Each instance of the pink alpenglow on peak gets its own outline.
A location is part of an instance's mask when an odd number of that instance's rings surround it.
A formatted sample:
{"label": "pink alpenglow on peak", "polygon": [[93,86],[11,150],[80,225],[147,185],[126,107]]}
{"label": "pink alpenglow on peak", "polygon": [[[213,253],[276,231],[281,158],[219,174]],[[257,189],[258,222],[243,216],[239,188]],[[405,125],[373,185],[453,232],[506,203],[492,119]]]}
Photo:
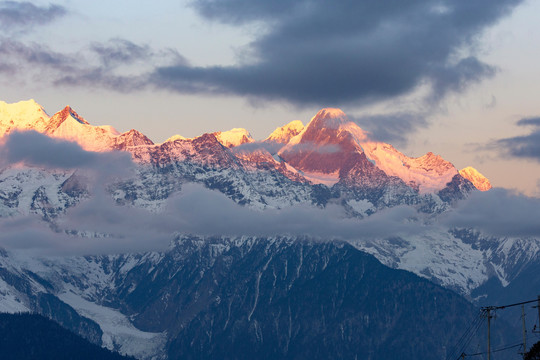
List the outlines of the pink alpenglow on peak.
{"label": "pink alpenglow on peak", "polygon": [[307,127],[312,126],[312,127],[332,129],[338,129],[340,126],[350,122],[349,118],[347,116],[341,109],[335,108],[324,108],[319,111],[311,120]]}
{"label": "pink alpenglow on peak", "polygon": [[[248,169],[274,168],[295,181],[307,181],[331,186],[338,182],[358,187],[381,184],[399,181],[420,194],[436,193],[447,186],[458,173],[453,164],[430,152],[418,158],[408,157],[390,145],[375,140],[339,109],[327,108],[320,110],[305,127],[298,119],[278,128],[263,141],[246,147],[237,146],[255,141],[246,129],[236,128],[223,132],[208,133],[190,140],[177,134],[161,144],[154,144],[148,137],[134,129],[121,134],[110,126],[93,126],[68,106],[51,117],[33,99],[13,104],[8,104],[0,101],[0,138],[15,130],[34,130],[54,137],[76,142],[88,151],[107,151],[118,150],[131,152],[134,160],[138,162],[148,163],[153,161],[161,163],[196,158],[208,164],[219,164],[224,167],[244,166]],[[458,172],[478,188],[483,191],[491,189],[489,181],[475,169],[468,167]]]}
{"label": "pink alpenglow on peak", "polygon": [[[359,154],[364,154],[365,158],[388,176],[398,177],[406,184],[416,189],[421,193],[431,193],[436,192],[444,188],[458,172],[454,166],[439,156],[430,153],[418,158],[411,158],[396,150],[392,145],[376,141],[370,138],[369,134],[352,121],[340,109],[322,109],[312,119],[304,129],[279,151],[279,155],[291,165],[306,174],[340,174],[344,176],[347,169],[359,159]],[[330,147],[339,151],[325,151]]]}
{"label": "pink alpenglow on peak", "polygon": [[217,132],[213,133],[219,142],[224,146],[229,148],[238,146],[243,144],[248,143],[254,142],[254,140],[246,129],[240,128],[234,128],[230,130],[223,132]]}
{"label": "pink alpenglow on peak", "polygon": [[489,191],[492,187],[489,180],[474,168],[469,166],[459,171],[460,175],[471,182],[478,190],[483,191]]}

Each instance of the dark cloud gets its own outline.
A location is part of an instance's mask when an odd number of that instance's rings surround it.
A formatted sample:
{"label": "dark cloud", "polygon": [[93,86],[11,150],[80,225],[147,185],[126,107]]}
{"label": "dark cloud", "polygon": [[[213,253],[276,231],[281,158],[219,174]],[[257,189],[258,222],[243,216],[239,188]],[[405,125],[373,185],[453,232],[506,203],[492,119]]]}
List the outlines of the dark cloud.
{"label": "dark cloud", "polygon": [[[174,49],[163,49],[156,51],[147,45],[139,45],[124,39],[115,38],[103,43],[93,43],[84,53],[86,57],[75,62],[77,66],[74,70],[57,74],[54,81],[55,85],[84,86],[97,86],[124,92],[129,92],[143,89],[148,86],[148,77],[145,73],[150,68],[157,64],[166,63],[187,64],[187,60]],[[133,75],[125,75],[126,70],[131,66]],[[95,62],[85,60],[96,58]],[[117,70],[123,71],[120,75]]]}
{"label": "dark cloud", "polygon": [[85,151],[81,146],[76,143],[49,137],[35,131],[27,131],[21,132],[15,131],[4,137],[2,144],[0,144],[0,166],[7,166],[19,163],[33,167],[60,169],[81,169],[94,170],[100,174],[105,175],[127,175],[134,167],[129,153],[119,152],[102,153]]}
{"label": "dark cloud", "polygon": [[522,126],[527,126],[529,125],[536,126],[540,127],[540,117],[530,117],[528,118],[524,118],[518,121],[517,124],[517,125]]}
{"label": "dark cloud", "polygon": [[14,75],[20,81],[34,81],[38,79],[59,86],[88,86],[105,88],[123,92],[135,91],[148,87],[148,77],[145,73],[149,71],[157,64],[165,64],[169,63],[186,64],[187,62],[179,53],[171,49],[166,49],[155,51],[147,45],[139,45],[123,39],[113,39],[104,43],[93,43],[81,49],[76,53],[66,53],[58,52],[45,45],[24,42],[17,39],[5,38],[0,38],[0,72],[10,75]]}
{"label": "dark cloud", "polygon": [[348,103],[359,103],[403,95],[425,83],[431,84],[433,90],[428,100],[437,100],[450,91],[461,91],[471,83],[493,75],[494,69],[471,54],[455,61],[457,52],[465,48],[474,48],[474,39],[482,30],[510,12],[522,0],[487,1],[437,1],[419,0],[403,2],[393,1],[349,1],[301,0],[297,1],[267,0],[256,1],[244,0],[195,0],[192,5],[204,18],[238,26],[256,24],[259,33],[245,51],[251,56],[251,62],[233,66],[193,67],[182,65],[157,68],[151,79],[156,85],[184,93],[202,92],[216,94],[232,94],[271,100],[286,100],[297,104],[338,105]]}
{"label": "dark cloud", "polygon": [[467,200],[459,203],[457,207],[444,218],[443,223],[451,227],[468,228],[473,228],[482,231],[483,233],[495,236],[526,237],[540,237],[540,223],[538,220],[538,214],[540,214],[540,199],[519,194],[512,191],[500,188],[495,188],[485,192],[473,192]]}
{"label": "dark cloud", "polygon": [[154,51],[148,44],[140,45],[124,39],[116,38],[104,43],[93,43],[90,47],[90,51],[94,53],[98,56],[100,62],[107,68],[115,67],[123,65],[128,65],[139,62],[155,62],[159,59],[169,61],[173,61],[177,64],[183,64],[187,65],[186,59],[173,49],[165,49],[158,51]]}
{"label": "dark cloud", "polygon": [[65,15],[67,12],[65,8],[59,5],[53,4],[43,7],[37,6],[30,2],[4,1],[0,1],[0,29],[9,31],[32,28],[37,25],[42,25],[47,24]]}
{"label": "dark cloud", "polygon": [[107,43],[95,43],[91,45],[91,50],[99,56],[100,60],[105,66],[109,66],[119,64],[130,64],[138,60],[146,60],[150,58],[151,50],[148,45],[141,46],[129,41],[122,39],[112,39]]}
{"label": "dark cloud", "polygon": [[353,121],[357,123],[360,127],[366,130],[370,133],[372,138],[378,141],[386,142],[401,146],[406,144],[408,140],[408,135],[420,128],[427,126],[426,115],[419,113],[411,113],[396,113],[385,114],[365,116],[353,118]]}
{"label": "dark cloud", "polygon": [[430,76],[432,80],[433,88],[432,94],[430,96],[430,100],[437,101],[444,97],[449,91],[457,92],[461,92],[466,89],[469,85],[479,82],[485,78],[492,77],[496,72],[496,68],[487,64],[483,63],[474,57],[468,57],[461,60],[456,64],[439,67],[435,66],[432,70],[432,74]]}
{"label": "dark cloud", "polygon": [[61,72],[74,72],[76,69],[73,65],[77,63],[76,57],[56,52],[43,45],[33,43],[27,44],[16,40],[4,38],[0,38],[0,56],[1,54],[0,64],[7,66],[11,65],[18,68],[18,71],[25,70],[29,67],[37,67],[40,71],[55,70]]}
{"label": "dark cloud", "polygon": [[68,73],[64,73],[54,74],[56,75],[52,82],[57,86],[71,86],[78,87],[82,86],[89,87],[99,87],[127,93],[143,89],[146,84],[146,77],[139,75],[127,76],[121,75],[117,75],[109,69],[96,67],[90,68],[83,68],[79,71]]}
{"label": "dark cloud", "polygon": [[507,156],[531,159],[540,162],[540,117],[531,117],[522,119],[517,122],[517,125],[522,126],[531,126],[533,127],[530,133],[526,135],[500,139],[492,142],[486,147],[490,149],[495,149]]}

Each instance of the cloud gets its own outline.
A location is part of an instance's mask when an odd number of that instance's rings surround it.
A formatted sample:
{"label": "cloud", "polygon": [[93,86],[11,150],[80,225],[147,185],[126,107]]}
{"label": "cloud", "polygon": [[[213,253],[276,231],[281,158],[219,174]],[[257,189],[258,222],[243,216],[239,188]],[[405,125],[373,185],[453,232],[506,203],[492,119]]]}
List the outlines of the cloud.
{"label": "cloud", "polygon": [[237,146],[230,148],[230,149],[236,156],[249,155],[254,152],[259,151],[266,151],[273,155],[277,153],[285,144],[272,141],[256,141],[254,142],[241,144]]}
{"label": "cloud", "polygon": [[250,60],[234,66],[191,67],[184,64],[158,68],[149,80],[157,86],[184,93],[231,94],[269,100],[283,100],[301,105],[316,104],[337,105],[387,99],[406,94],[423,84],[429,83],[433,89],[428,100],[437,101],[449,91],[462,91],[471,83],[479,81],[494,74],[495,69],[474,57],[474,51],[456,60],[456,54],[466,48],[475,50],[475,36],[510,12],[521,0],[487,1],[438,1],[420,0],[396,3],[391,1],[343,1],[302,0],[298,1],[196,0],[192,5],[204,18],[238,26],[256,26],[258,34],[245,50]]}
{"label": "cloud", "polygon": [[102,193],[90,198],[71,208],[50,227],[35,215],[0,218],[0,246],[45,254],[76,255],[120,253],[166,249],[177,234],[191,234],[203,236],[255,236],[266,237],[281,236],[306,237],[323,241],[334,239],[349,241],[371,241],[394,238],[408,239],[412,237],[429,239],[434,233],[444,233],[451,228],[474,228],[490,236],[540,237],[540,227],[535,216],[540,210],[540,199],[531,198],[502,189],[494,189],[488,192],[474,192],[468,199],[461,201],[455,209],[440,216],[435,223],[432,218],[429,225],[413,207],[399,206],[383,210],[363,219],[349,218],[341,206],[331,205],[323,209],[306,205],[299,205],[281,209],[256,210],[239,205],[219,192],[207,189],[200,184],[183,184],[181,192],[169,198],[164,209],[158,213],[139,208],[117,205],[109,195]]}
{"label": "cloud", "polygon": [[[76,67],[73,71],[55,74],[54,84],[58,85],[103,87],[117,91],[128,92],[143,89],[149,86],[147,72],[157,65],[173,63],[187,65],[187,60],[175,50],[168,48],[156,50],[145,44],[140,45],[124,39],[115,38],[103,43],[92,43],[87,49],[83,50]],[[96,59],[92,63],[91,59]]]}
{"label": "cloud", "polygon": [[63,6],[52,4],[43,7],[37,6],[30,2],[4,1],[0,1],[0,29],[4,31],[9,31],[25,29],[29,29],[39,25],[44,25],[50,23],[63,16],[66,15],[67,11]]}
{"label": "cloud", "polygon": [[99,56],[101,62],[107,67],[118,64],[129,64],[139,60],[149,60],[152,51],[148,45],[138,45],[124,39],[112,39],[107,43],[93,43],[91,46],[91,50]]}
{"label": "cloud", "polygon": [[540,117],[531,117],[522,119],[517,122],[517,126],[533,126],[531,132],[527,135],[505,138],[493,141],[486,146],[486,148],[498,150],[501,153],[507,156],[531,159],[540,162]]}
{"label": "cloud", "polygon": [[436,66],[432,69],[432,73],[430,76],[432,80],[433,88],[430,98],[431,102],[436,102],[441,99],[449,92],[461,92],[468,88],[471,84],[477,83],[486,78],[489,78],[496,74],[497,68],[484,63],[474,57],[470,56],[452,65],[447,65],[440,67]]}
{"label": "cloud", "polygon": [[378,141],[391,143],[395,145],[405,145],[409,139],[408,135],[420,128],[428,125],[425,114],[419,113],[396,112],[387,114],[369,115],[353,118],[353,121],[372,135],[369,136]]}
{"label": "cloud", "polygon": [[536,126],[540,127],[540,117],[527,117],[529,118],[524,118],[518,121],[517,124],[517,125],[521,126],[525,126],[529,125]]}
{"label": "cloud", "polygon": [[337,144],[319,144],[315,142],[306,141],[304,142],[295,144],[292,146],[286,148],[286,152],[290,154],[295,153],[303,153],[301,152],[310,153],[329,154],[338,153],[342,151],[341,145]]}
{"label": "cloud", "polygon": [[76,57],[52,51],[48,47],[38,44],[26,44],[16,40],[5,38],[0,38],[0,53],[2,56],[0,63],[6,66],[12,65],[18,67],[18,71],[28,66],[37,66],[40,70],[49,69],[53,69],[62,72],[70,72],[75,71],[73,64],[77,63]]}
{"label": "cloud", "polygon": [[185,184],[180,194],[169,198],[166,208],[157,214],[143,209],[117,205],[111,198],[103,193],[86,200],[67,210],[66,214],[57,220],[54,227],[49,228],[34,215],[0,219],[0,246],[10,249],[20,249],[50,254],[102,254],[165,249],[177,233],[186,234],[228,236],[271,236],[284,235],[308,237],[324,240],[335,239],[350,240],[380,238],[391,236],[406,236],[419,231],[419,225],[410,219],[416,217],[416,211],[409,207],[397,207],[377,213],[364,220],[347,218],[339,206],[331,206],[324,209],[308,206],[296,206],[279,210],[256,210],[239,205],[221,193],[193,184]]}
{"label": "cloud", "polygon": [[299,236],[306,236],[316,239],[341,239],[346,240],[404,235],[417,232],[417,228],[409,219],[416,216],[416,211],[412,208],[404,206],[385,210],[375,214],[363,220],[348,218],[341,207],[331,205],[323,209],[307,205],[300,205],[277,210],[271,209],[260,211],[238,205],[219,192],[211,191],[197,185],[189,185],[183,189],[181,195],[169,202],[168,213],[178,217],[180,228],[184,232],[205,235],[218,235],[237,236],[241,235],[262,236],[288,235]]}
{"label": "cloud", "polygon": [[506,189],[499,188],[495,188],[485,192],[473,192],[467,200],[460,202],[456,208],[443,218],[442,223],[451,227],[466,228],[472,228],[483,231],[483,233],[495,236],[528,237],[540,237],[540,223],[537,216],[540,212],[540,199],[523,195]]}
{"label": "cloud", "polygon": [[103,197],[109,183],[134,176],[135,166],[129,153],[116,151],[108,152],[93,152],[84,150],[76,143],[50,137],[32,130],[32,131],[13,132],[0,139],[0,171],[4,168],[11,166],[24,166],[50,170],[59,170],[76,172],[79,179],[92,196],[98,196]]}
{"label": "cloud", "polygon": [[91,43],[72,53],[58,52],[45,45],[25,42],[15,38],[0,37],[0,72],[15,78],[20,81],[35,81],[36,79],[59,86],[88,86],[105,88],[117,91],[128,92],[143,89],[149,86],[147,73],[151,71],[155,66],[173,63],[178,64],[187,64],[186,60],[177,51],[170,49],[153,50],[150,46],[136,44],[124,39],[115,38],[103,43]]}
{"label": "cloud", "polygon": [[114,152],[102,153],[86,151],[76,143],[50,137],[35,131],[15,131],[6,136],[0,146],[0,155],[1,153],[0,165],[7,166],[14,164],[21,163],[27,166],[58,169],[93,169],[105,174],[117,174],[124,173],[134,168],[130,155],[124,152]]}

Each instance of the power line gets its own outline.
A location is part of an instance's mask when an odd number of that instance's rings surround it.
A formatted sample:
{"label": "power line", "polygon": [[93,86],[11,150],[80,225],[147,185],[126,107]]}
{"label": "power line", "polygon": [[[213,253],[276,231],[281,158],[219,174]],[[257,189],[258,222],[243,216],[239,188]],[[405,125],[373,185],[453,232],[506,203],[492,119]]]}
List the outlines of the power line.
{"label": "power line", "polygon": [[504,309],[510,307],[522,305],[539,301],[538,299],[534,299],[534,300],[525,301],[508,305],[496,306],[489,306],[483,307],[480,309],[484,310],[488,310]]}
{"label": "power line", "polygon": [[[506,346],[502,348],[490,351],[493,353],[502,351],[514,348],[519,347],[523,345],[523,343],[519,343],[517,344]],[[478,352],[480,353],[467,354],[463,353],[462,355],[469,357],[471,356],[475,356],[484,355],[488,353],[486,352]]]}
{"label": "power line", "polygon": [[[526,351],[524,342],[508,346],[495,350],[490,350],[490,326],[491,312],[499,309],[503,309],[527,304],[537,302],[539,311],[539,320],[540,318],[540,295],[537,299],[524,301],[507,305],[493,306],[488,306],[482,307],[480,312],[476,316],[451,350],[446,359],[449,360],[454,360],[463,359],[467,356],[478,356],[487,354],[489,359],[491,353],[499,352],[520,346],[524,346],[524,352]],[[487,352],[480,352],[472,354],[467,354],[464,352],[475,334],[483,323],[486,318],[488,321],[488,347]]]}
{"label": "power line", "polygon": [[483,316],[483,311],[479,311],[473,321],[469,325],[454,347],[451,350],[447,357],[447,360],[458,359],[465,350],[476,333],[485,320]]}
{"label": "power line", "polygon": [[470,335],[471,331],[475,328],[478,321],[481,320],[481,312],[478,312],[476,316],[472,322],[469,325],[462,335],[451,349],[450,350],[448,355],[447,353],[447,360],[455,358],[457,354],[461,353],[463,351],[464,343]]}

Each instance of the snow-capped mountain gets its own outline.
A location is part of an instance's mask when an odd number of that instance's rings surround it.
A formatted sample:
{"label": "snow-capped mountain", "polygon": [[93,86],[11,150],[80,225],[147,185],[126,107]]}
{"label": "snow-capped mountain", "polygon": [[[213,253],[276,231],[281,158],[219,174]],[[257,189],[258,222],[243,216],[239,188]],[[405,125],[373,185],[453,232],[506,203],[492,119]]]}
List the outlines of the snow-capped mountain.
{"label": "snow-capped mountain", "polygon": [[233,147],[248,143],[255,142],[251,135],[246,129],[240,128],[234,128],[230,130],[223,132],[215,132],[214,134],[216,138],[220,143],[226,147]]}
{"label": "snow-capped mountain", "polygon": [[459,171],[460,175],[471,182],[477,189],[481,191],[485,191],[490,190],[492,186],[488,179],[480,173],[474,168],[469,166]]}
{"label": "snow-capped mountain", "polygon": [[304,126],[300,120],[295,120],[281,127],[279,127],[270,134],[264,141],[267,142],[273,142],[286,145],[292,138],[300,133],[304,128]]}
{"label": "snow-capped mountain", "polygon": [[4,136],[14,131],[33,130],[53,137],[75,142],[88,151],[100,151],[125,150],[129,147],[144,145],[150,145],[154,143],[141,133],[133,129],[121,134],[111,126],[94,126],[89,123],[69,106],[49,117],[42,107],[33,100],[11,104],[0,102],[0,136]]}
{"label": "snow-capped mountain", "polygon": [[[387,267],[409,271],[468,297],[492,296],[485,284],[495,281],[506,287],[539,263],[540,242],[536,239],[492,238],[472,229],[449,229],[437,221],[475,190],[488,191],[491,187],[490,182],[472,167],[458,171],[451,163],[432,153],[416,158],[406,156],[389,144],[376,141],[338,109],[322,109],[305,126],[297,120],[277,129],[263,141],[255,141],[245,128],[206,134],[189,139],[177,134],[158,145],[136,130],[120,133],[110,126],[93,126],[69,106],[50,117],[34,100],[13,104],[0,103],[0,138],[9,136],[15,131],[33,130],[53,138],[75,142],[87,151],[105,156],[127,151],[135,164],[133,174],[108,177],[101,194],[94,185],[95,177],[88,169],[56,168],[16,163],[0,167],[0,226],[6,226],[6,231],[25,221],[35,227],[37,217],[48,238],[62,237],[74,242],[90,239],[124,239],[134,234],[116,233],[108,226],[118,220],[115,212],[101,232],[85,228],[87,218],[99,217],[91,200],[102,195],[127,212],[135,209],[143,224],[159,224],[156,233],[166,231],[166,223],[146,219],[170,216],[179,223],[185,221],[172,210],[188,185],[194,183],[223,194],[244,209],[269,217],[288,210],[291,218],[280,220],[294,230],[297,213],[305,211],[323,211],[342,225],[370,223],[408,208],[395,232],[382,236],[359,233],[346,239],[357,249],[374,256]],[[23,251],[4,251],[0,260],[0,309],[7,312],[35,311],[54,317],[68,327],[86,335],[94,341],[142,358],[159,358],[167,356],[163,349],[186,349],[186,344],[170,335],[201,334],[214,330],[212,310],[202,314],[196,299],[204,299],[206,305],[229,311],[234,308],[231,291],[210,285],[196,291],[190,300],[181,292],[189,277],[203,270],[219,273],[232,257],[253,276],[253,289],[258,291],[262,280],[277,283],[280,276],[288,280],[292,271],[301,272],[303,256],[287,255],[299,267],[284,266],[284,275],[275,263],[273,275],[268,272],[275,250],[295,248],[295,235],[265,238],[274,249],[254,245],[258,240],[238,235],[206,244],[207,238],[183,242],[181,247],[177,240],[168,251],[144,251],[123,255],[86,257],[74,256],[57,258],[29,255]],[[245,304],[247,335],[257,342],[271,332],[255,315],[259,301],[258,294]],[[215,221],[221,220],[213,211],[226,203],[208,203],[202,198],[191,200],[204,205]],[[162,328],[151,319],[156,313],[162,322],[170,316],[181,325]],[[288,353],[294,336],[279,337],[277,348]],[[253,257],[261,261],[249,267],[245,256],[255,247],[264,253]],[[182,268],[186,253],[198,255],[194,267]],[[186,313],[170,310],[179,307],[178,298],[190,305]],[[317,251],[322,269],[327,266],[323,249]],[[218,323],[226,328],[230,321],[225,317]],[[84,217],[70,218],[82,208]],[[263,297],[271,303],[274,295],[270,292]],[[277,307],[280,319],[287,307]],[[220,294],[206,293],[208,288]]]}
{"label": "snow-capped mountain", "polygon": [[430,153],[418,158],[411,158],[404,155],[388,144],[374,141],[369,138],[369,134],[364,131],[355,123],[349,120],[347,116],[339,109],[322,109],[299,134],[292,138],[286,146],[279,151],[280,156],[294,167],[302,171],[315,181],[331,185],[337,182],[348,172],[343,170],[353,166],[359,161],[363,161],[363,157],[358,157],[358,154],[365,154],[365,158],[388,176],[398,178],[421,194],[437,192],[443,189],[459,172],[454,166],[437,155]]}

